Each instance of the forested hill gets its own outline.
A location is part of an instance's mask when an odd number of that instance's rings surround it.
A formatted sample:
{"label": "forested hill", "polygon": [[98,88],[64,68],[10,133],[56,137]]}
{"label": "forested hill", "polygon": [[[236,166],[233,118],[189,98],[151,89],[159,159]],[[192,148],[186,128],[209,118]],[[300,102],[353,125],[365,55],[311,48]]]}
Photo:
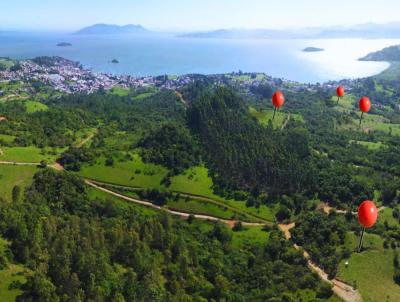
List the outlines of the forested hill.
{"label": "forested hill", "polygon": [[310,176],[306,171],[312,172],[309,161],[309,150],[307,133],[301,128],[290,129],[284,132],[273,130],[272,125],[266,128],[259,124],[255,118],[250,115],[244,102],[231,91],[221,87],[211,95],[205,95],[195,102],[189,112],[189,125],[200,139],[206,153],[206,158],[212,173],[215,185],[227,191],[240,190],[259,192],[268,192],[272,195],[282,193],[290,194],[297,191],[305,191],[309,186]]}
{"label": "forested hill", "polygon": [[396,62],[400,61],[400,45],[393,45],[395,46],[390,46],[383,49],[379,51],[373,52],[359,59],[359,60],[366,61],[379,61]]}

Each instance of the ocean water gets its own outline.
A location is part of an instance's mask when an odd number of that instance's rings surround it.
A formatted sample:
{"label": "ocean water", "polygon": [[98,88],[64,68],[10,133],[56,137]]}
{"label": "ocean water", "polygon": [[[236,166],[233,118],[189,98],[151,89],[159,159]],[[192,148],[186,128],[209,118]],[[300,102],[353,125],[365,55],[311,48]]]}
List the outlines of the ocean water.
{"label": "ocean water", "polygon": [[[190,73],[198,73],[207,74],[224,73],[241,70],[245,72],[264,72],[269,75],[302,82],[311,83],[369,76],[379,73],[390,65],[385,62],[363,62],[356,59],[369,53],[391,45],[400,44],[400,40],[377,39],[373,40],[351,39],[309,40],[296,39],[292,40],[251,40],[179,38],[172,34],[144,36],[129,35],[115,36],[81,36],[62,33],[30,33],[2,32],[0,36],[0,56],[7,56],[19,59],[31,58],[41,55],[56,55],[81,62],[84,66],[95,71],[138,76],[169,74],[178,75]],[[309,46],[324,48],[324,52],[303,52],[302,49]],[[60,42],[71,42],[73,47],[59,47],[55,45]],[[110,63],[113,58],[120,60],[119,64]]]}

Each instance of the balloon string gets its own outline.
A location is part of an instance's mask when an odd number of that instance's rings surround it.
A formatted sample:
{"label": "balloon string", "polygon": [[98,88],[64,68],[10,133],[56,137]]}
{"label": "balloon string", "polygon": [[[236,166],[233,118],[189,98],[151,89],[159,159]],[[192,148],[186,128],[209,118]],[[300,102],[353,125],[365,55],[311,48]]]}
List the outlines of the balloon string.
{"label": "balloon string", "polygon": [[276,110],[278,108],[275,107],[272,121],[274,121]]}
{"label": "balloon string", "polygon": [[339,102],[340,97],[338,96],[337,103],[338,106]]}
{"label": "balloon string", "polygon": [[360,117],[359,128],[361,128],[361,124],[363,116],[363,113],[365,112],[362,112]]}
{"label": "balloon string", "polygon": [[359,244],[358,250],[359,254],[361,251],[363,239],[364,234],[365,230],[365,226],[364,225],[362,232]]}

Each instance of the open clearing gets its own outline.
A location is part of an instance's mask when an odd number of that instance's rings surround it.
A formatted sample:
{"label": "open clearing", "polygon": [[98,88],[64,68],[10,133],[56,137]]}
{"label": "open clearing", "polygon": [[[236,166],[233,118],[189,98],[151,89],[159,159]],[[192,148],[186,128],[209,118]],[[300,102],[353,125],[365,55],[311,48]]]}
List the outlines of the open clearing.
{"label": "open clearing", "polygon": [[38,168],[34,166],[24,166],[4,165],[0,165],[0,191],[1,197],[5,198],[8,202],[12,200],[12,191],[13,187],[17,185],[21,187],[21,196],[25,187],[29,185],[32,181],[33,176],[38,170]]}
{"label": "open clearing", "polygon": [[3,152],[0,156],[0,161],[24,162],[41,162],[39,161],[44,160],[49,163],[53,163],[58,157],[62,150],[58,149],[53,150],[52,148],[47,148],[41,149],[34,146],[30,146],[26,147],[0,147]]}
{"label": "open clearing", "polygon": [[44,111],[48,110],[48,106],[42,103],[41,102],[28,100],[24,102],[26,109],[26,110],[28,113],[32,113],[40,111]]}
{"label": "open clearing", "polygon": [[295,114],[287,112],[283,110],[277,110],[275,116],[274,121],[272,121],[273,115],[274,110],[266,110],[258,111],[253,107],[249,107],[249,111],[251,115],[255,117],[262,125],[267,126],[270,120],[275,128],[280,128],[285,123],[290,113],[290,119],[295,121],[304,122],[304,121],[303,117],[299,114]]}
{"label": "open clearing", "polygon": [[[391,249],[383,249],[383,239],[377,235],[366,233],[363,247],[367,249],[361,253],[353,253],[350,258],[342,261],[339,266],[338,277],[352,285],[356,285],[362,296],[365,302],[380,302],[385,301],[394,302],[400,301],[400,286],[395,284],[393,280],[394,269],[393,260],[394,251]],[[352,250],[356,249],[358,242],[358,238],[352,233],[348,233],[346,237],[346,246]],[[347,260],[349,264],[348,267],[344,266]]]}
{"label": "open clearing", "polygon": [[96,164],[91,166],[87,165],[83,166],[78,174],[84,177],[108,183],[134,187],[162,189],[161,180],[167,175],[167,169],[157,165],[144,163],[138,154],[133,154],[133,160],[123,161],[124,162],[116,161],[112,167],[109,166],[105,166],[105,158],[102,157],[97,160]]}
{"label": "open clearing", "polygon": [[[391,123],[388,119],[380,115],[367,113],[363,115],[363,120],[361,126],[365,131],[378,131],[383,132],[387,134],[391,133],[393,135],[400,135],[400,124],[395,124]],[[350,118],[351,122],[338,126],[342,129],[352,130],[357,131],[359,130],[359,118],[361,114],[358,108],[358,99],[357,101],[353,95],[347,95],[339,100],[339,105],[335,107],[335,110],[345,113]],[[332,102],[336,102],[337,98],[332,96]],[[355,113],[357,116],[357,118],[349,115]],[[372,102],[373,107],[373,99]]]}

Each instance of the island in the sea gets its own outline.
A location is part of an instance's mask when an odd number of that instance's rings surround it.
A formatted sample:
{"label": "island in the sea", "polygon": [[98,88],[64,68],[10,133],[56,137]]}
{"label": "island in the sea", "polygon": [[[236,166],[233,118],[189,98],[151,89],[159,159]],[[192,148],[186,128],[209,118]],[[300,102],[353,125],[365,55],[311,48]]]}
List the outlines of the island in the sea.
{"label": "island in the sea", "polygon": [[323,48],[313,47],[307,47],[305,48],[301,51],[306,52],[320,52],[325,50]]}
{"label": "island in the sea", "polygon": [[119,60],[115,59],[114,58],[111,62],[111,63],[115,63],[115,64],[119,63]]}
{"label": "island in the sea", "polygon": [[72,46],[72,44],[67,42],[61,42],[59,43],[55,46],[64,47],[68,47]]}

